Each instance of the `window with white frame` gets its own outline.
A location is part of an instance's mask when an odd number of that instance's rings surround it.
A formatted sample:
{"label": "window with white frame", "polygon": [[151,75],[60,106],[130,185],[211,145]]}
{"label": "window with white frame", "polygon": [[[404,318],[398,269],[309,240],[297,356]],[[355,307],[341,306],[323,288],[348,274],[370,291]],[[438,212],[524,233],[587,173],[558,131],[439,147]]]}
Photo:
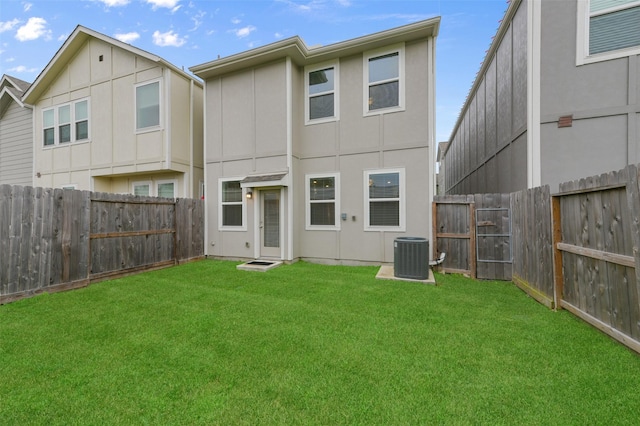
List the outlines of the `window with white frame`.
{"label": "window with white frame", "polygon": [[136,122],[136,130],[144,130],[159,127],[160,125],[160,102],[161,98],[160,93],[160,81],[152,81],[154,82],[140,84],[135,87]]}
{"label": "window with white frame", "polygon": [[306,175],[306,229],[329,230],[340,229],[339,215],[340,207],[340,182],[338,173],[329,173],[327,174],[314,174]]}
{"label": "window with white frame", "polygon": [[87,98],[83,100],[72,102],[43,110],[43,146],[52,146],[69,143],[88,140],[89,138],[89,102]]}
{"label": "window with white frame", "polygon": [[132,191],[134,195],[141,196],[151,196],[152,194],[152,185],[150,181],[143,181],[139,182],[133,182],[132,187]]}
{"label": "window with white frame", "polygon": [[611,59],[619,57],[634,55],[640,53],[640,0],[587,0],[589,1],[578,1],[578,64]]}
{"label": "window with white frame", "polygon": [[175,198],[176,188],[176,180],[163,180],[157,182],[157,196],[167,198]]}
{"label": "window with white frame", "polygon": [[391,110],[396,111],[404,108],[404,46],[396,46],[393,48],[380,51],[370,52],[364,55],[364,61],[363,65],[364,73],[364,110],[365,114],[383,113]]}
{"label": "window with white frame", "polygon": [[405,231],[405,173],[404,169],[390,169],[384,170],[364,171],[365,183],[365,230],[374,230]]}
{"label": "window with white frame", "polygon": [[339,88],[339,70],[337,62],[331,62],[312,66],[305,68],[305,80],[306,102],[305,106],[306,124],[330,121],[338,119],[339,101],[338,86]]}
{"label": "window with white frame", "polygon": [[219,195],[220,199],[219,206],[219,227],[222,229],[229,229],[244,230],[245,224],[245,203],[243,195],[243,190],[239,179],[220,179],[219,184]]}

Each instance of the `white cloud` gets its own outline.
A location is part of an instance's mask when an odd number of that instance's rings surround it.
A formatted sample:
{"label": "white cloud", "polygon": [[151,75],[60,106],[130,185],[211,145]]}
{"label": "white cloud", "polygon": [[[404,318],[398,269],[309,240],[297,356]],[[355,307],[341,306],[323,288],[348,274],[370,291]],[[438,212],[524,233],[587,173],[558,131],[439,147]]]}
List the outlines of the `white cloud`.
{"label": "white cloud", "polygon": [[45,19],[37,17],[33,17],[28,20],[26,24],[18,28],[15,38],[20,41],[25,41],[34,40],[43,37],[47,40],[51,38],[51,31],[46,28],[47,22]]}
{"label": "white cloud", "polygon": [[248,36],[257,29],[255,26],[250,25],[245,27],[237,29],[231,30],[231,32],[235,34],[238,38],[243,38]]}
{"label": "white cloud", "polygon": [[98,0],[107,6],[108,7],[114,7],[125,6],[130,3],[130,0]]}
{"label": "white cloud", "polygon": [[11,30],[21,22],[17,19],[14,19],[10,21],[0,21],[0,33]]}
{"label": "white cloud", "polygon": [[[7,58],[5,61],[5,62],[10,63],[15,61],[15,58],[14,57],[9,57],[11,58]],[[3,51],[0,50],[0,55]]]}
{"label": "white cloud", "polygon": [[9,72],[23,73],[28,72],[30,73],[38,71],[38,68],[28,68],[24,66],[21,66],[23,65],[8,69]]}
{"label": "white cloud", "polygon": [[140,34],[136,32],[131,32],[127,33],[119,33],[114,35],[114,38],[123,42],[129,44],[136,40],[140,37]]}
{"label": "white cloud", "polygon": [[177,11],[181,6],[177,4],[181,1],[179,0],[146,0],[147,3],[152,5],[152,9],[155,10],[159,8],[165,8],[169,9],[173,12]]}
{"label": "white cloud", "polygon": [[274,38],[279,39],[283,38],[283,34],[282,34],[278,32],[277,31],[274,35]]}
{"label": "white cloud", "polygon": [[198,29],[202,24],[203,22],[203,18],[205,18],[207,14],[205,11],[199,11],[198,13],[194,15],[191,19],[194,23],[194,27],[189,31],[194,31]]}
{"label": "white cloud", "polygon": [[232,24],[237,25],[241,23],[241,20],[238,18],[232,18],[231,21]]}
{"label": "white cloud", "polygon": [[68,37],[68,34],[62,34],[57,38],[57,42],[58,41],[64,42]]}
{"label": "white cloud", "polygon": [[169,31],[161,34],[158,30],[153,33],[153,42],[155,45],[163,47],[168,46],[180,47],[186,43],[186,38],[180,38],[178,34],[174,33],[172,29]]}
{"label": "white cloud", "polygon": [[25,2],[24,4],[23,2],[23,8],[24,12],[28,12],[32,7],[32,3]]}

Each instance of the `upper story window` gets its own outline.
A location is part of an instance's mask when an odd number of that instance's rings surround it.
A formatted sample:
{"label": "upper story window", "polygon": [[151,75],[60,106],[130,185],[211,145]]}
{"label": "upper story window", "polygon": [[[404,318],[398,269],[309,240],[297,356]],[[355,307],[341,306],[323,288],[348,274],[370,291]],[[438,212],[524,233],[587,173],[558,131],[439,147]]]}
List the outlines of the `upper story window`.
{"label": "upper story window", "polygon": [[160,126],[160,104],[161,100],[160,89],[160,81],[154,81],[137,85],[135,89],[136,119],[136,130],[146,130],[156,128]]}
{"label": "upper story window", "polygon": [[85,99],[43,110],[43,146],[51,146],[80,141],[84,141],[89,139],[89,99]]}
{"label": "upper story window", "polygon": [[586,63],[599,61],[640,54],[640,0],[589,0],[578,3],[578,32],[577,61],[578,65]]}
{"label": "upper story window", "polygon": [[340,229],[339,215],[340,207],[340,202],[339,191],[340,185],[338,173],[329,173],[327,174],[320,174],[306,175],[306,229],[311,230],[335,230]]}
{"label": "upper story window", "polygon": [[305,89],[306,95],[305,112],[306,124],[331,121],[338,119],[339,101],[338,90],[339,82],[339,70],[337,62],[332,62],[305,68]]}
{"label": "upper story window", "polygon": [[219,206],[219,228],[225,230],[246,230],[245,225],[245,200],[243,196],[243,191],[240,180],[235,178],[229,179],[224,178],[219,180],[219,195],[220,199]]}
{"label": "upper story window", "polygon": [[405,184],[404,169],[388,169],[384,170],[365,171],[365,231],[405,231]]}
{"label": "upper story window", "polygon": [[369,52],[364,55],[364,62],[363,66],[364,72],[364,114],[375,114],[404,109],[404,48],[402,45],[379,51]]}

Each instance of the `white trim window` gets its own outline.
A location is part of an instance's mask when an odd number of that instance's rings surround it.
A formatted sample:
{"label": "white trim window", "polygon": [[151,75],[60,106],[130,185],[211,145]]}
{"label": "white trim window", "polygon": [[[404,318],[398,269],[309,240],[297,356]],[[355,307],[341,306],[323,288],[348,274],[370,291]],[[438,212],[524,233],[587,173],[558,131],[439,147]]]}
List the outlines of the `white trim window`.
{"label": "white trim window", "polygon": [[160,79],[152,81],[146,82],[135,85],[135,120],[136,132],[155,130],[161,127],[161,117],[162,93]]}
{"label": "white trim window", "polygon": [[246,231],[246,213],[245,194],[241,184],[241,178],[221,178],[219,181],[219,208],[218,213],[220,230],[227,230]]}
{"label": "white trim window", "polygon": [[167,180],[159,180],[156,182],[157,194],[158,197],[169,198],[175,198],[176,196],[177,181],[174,179]]}
{"label": "white trim window", "polygon": [[381,170],[372,170],[364,172],[364,193],[365,231],[405,231],[406,202],[405,197],[405,169],[383,169]]}
{"label": "white trim window", "polygon": [[43,146],[47,147],[71,143],[88,141],[90,133],[89,122],[89,98],[76,101],[56,106],[51,108],[43,109],[42,113],[43,133]]}
{"label": "white trim window", "polygon": [[405,105],[404,44],[380,50],[365,53],[363,57],[364,85],[364,115],[379,114],[404,110]]}
{"label": "white trim window", "polygon": [[305,68],[305,124],[312,124],[338,120],[339,118],[339,63],[336,61],[310,66]]}
{"label": "white trim window", "polygon": [[132,185],[132,194],[138,196],[151,196],[152,194],[152,182],[150,181],[139,181],[137,182],[133,182]]}
{"label": "white trim window", "polygon": [[577,52],[577,65],[640,54],[640,0],[588,0],[578,1]]}
{"label": "white trim window", "polygon": [[305,176],[306,210],[306,230],[340,230],[340,177],[339,173],[326,173],[324,174],[309,174]]}

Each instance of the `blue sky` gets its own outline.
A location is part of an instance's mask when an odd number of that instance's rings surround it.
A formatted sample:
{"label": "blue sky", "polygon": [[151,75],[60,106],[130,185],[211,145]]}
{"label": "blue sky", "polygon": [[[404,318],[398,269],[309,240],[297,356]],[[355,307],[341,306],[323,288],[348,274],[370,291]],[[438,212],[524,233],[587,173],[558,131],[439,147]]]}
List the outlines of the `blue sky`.
{"label": "blue sky", "polygon": [[236,0],[3,0],[0,4],[0,74],[8,74],[29,82],[34,80],[78,24],[126,42],[157,55],[186,70],[192,66],[270,43],[296,35],[300,36],[308,46],[326,45],[438,16],[442,18],[437,44],[436,109],[438,142],[447,140],[457,119],[460,110],[508,5],[505,0]]}

